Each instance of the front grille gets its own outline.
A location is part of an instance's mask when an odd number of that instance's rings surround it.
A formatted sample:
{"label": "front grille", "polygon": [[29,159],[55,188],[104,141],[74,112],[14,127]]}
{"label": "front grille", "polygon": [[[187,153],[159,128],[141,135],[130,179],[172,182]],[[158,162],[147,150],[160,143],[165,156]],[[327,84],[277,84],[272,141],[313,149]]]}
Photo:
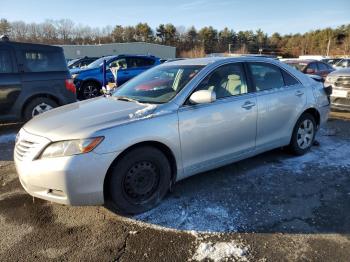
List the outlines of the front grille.
{"label": "front grille", "polygon": [[338,105],[350,106],[350,99],[344,98],[337,98],[339,97],[332,99],[332,103]]}
{"label": "front grille", "polygon": [[36,158],[43,148],[51,142],[46,138],[40,136],[34,135],[25,131],[24,128],[23,130],[22,128],[17,136],[14,154],[15,159],[19,161],[30,161]]}
{"label": "front grille", "polygon": [[337,78],[334,84],[336,87],[349,88],[350,90],[350,76],[341,76]]}
{"label": "front grille", "polygon": [[32,155],[33,151],[36,149],[39,144],[35,142],[26,140],[19,140],[16,145],[15,148],[15,157],[16,155],[17,159],[22,160]]}

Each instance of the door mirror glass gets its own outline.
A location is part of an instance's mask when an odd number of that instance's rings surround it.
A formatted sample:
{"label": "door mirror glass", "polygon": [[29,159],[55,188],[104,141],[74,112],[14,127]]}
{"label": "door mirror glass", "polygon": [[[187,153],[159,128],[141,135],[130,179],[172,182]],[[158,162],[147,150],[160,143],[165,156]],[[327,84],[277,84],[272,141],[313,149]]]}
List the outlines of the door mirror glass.
{"label": "door mirror glass", "polygon": [[214,102],[216,99],[216,95],[214,91],[208,90],[201,90],[194,92],[189,99],[190,103],[195,104],[205,104]]}

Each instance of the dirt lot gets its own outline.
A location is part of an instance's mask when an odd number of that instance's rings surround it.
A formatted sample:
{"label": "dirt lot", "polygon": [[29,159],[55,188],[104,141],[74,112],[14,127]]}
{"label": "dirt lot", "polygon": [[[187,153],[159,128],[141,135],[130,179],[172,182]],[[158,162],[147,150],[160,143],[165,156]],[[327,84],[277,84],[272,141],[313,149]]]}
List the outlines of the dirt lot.
{"label": "dirt lot", "polygon": [[191,261],[195,260],[236,261],[350,261],[350,114],[337,113],[319,133],[318,138],[321,146],[315,146],[310,153],[302,157],[295,158],[283,150],[275,150],[256,157],[187,179],[178,183],[175,188],[157,208],[139,216],[128,218],[119,216],[102,207],[69,207],[51,203],[30,197],[20,186],[13,163],[12,154],[14,143],[14,134],[20,125],[0,126],[0,261],[83,261]]}

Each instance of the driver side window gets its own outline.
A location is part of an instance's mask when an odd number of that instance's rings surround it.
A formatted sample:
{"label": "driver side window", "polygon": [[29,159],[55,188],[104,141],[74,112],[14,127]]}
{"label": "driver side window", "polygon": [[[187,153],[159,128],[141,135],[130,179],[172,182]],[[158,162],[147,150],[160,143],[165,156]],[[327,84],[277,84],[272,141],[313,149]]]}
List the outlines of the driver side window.
{"label": "driver side window", "polygon": [[227,97],[244,94],[248,92],[245,76],[241,63],[233,63],[235,64],[230,64],[222,66],[216,69],[205,78],[198,86],[195,91],[203,90],[207,90],[214,91],[217,99],[225,98]]}

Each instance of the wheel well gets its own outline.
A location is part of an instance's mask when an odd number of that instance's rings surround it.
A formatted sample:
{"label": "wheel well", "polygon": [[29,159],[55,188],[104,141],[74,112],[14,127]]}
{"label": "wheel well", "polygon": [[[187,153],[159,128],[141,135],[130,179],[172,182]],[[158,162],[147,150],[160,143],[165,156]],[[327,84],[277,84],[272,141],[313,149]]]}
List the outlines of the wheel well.
{"label": "wheel well", "polygon": [[176,179],[177,171],[177,165],[175,157],[173,153],[169,147],[164,144],[160,142],[154,141],[144,141],[146,142],[141,142],[133,145],[126,149],[120,154],[119,154],[109,167],[105,178],[103,188],[105,200],[108,196],[108,191],[107,186],[109,182],[111,169],[122,157],[132,150],[139,147],[144,146],[150,146],[159,149],[167,158],[171,167],[171,184],[175,183]]}
{"label": "wheel well", "polygon": [[38,98],[43,97],[51,99],[56,103],[59,105],[62,105],[57,97],[54,96],[49,94],[38,94],[34,95],[28,98],[27,99],[23,105],[21,109],[21,117],[24,117],[24,111],[28,104],[34,99]]}
{"label": "wheel well", "polygon": [[310,108],[306,110],[306,112],[305,110],[303,114],[308,113],[312,115],[315,119],[317,127],[318,129],[320,125],[320,114],[317,109],[313,108]]}
{"label": "wheel well", "polygon": [[90,82],[93,83],[97,84],[98,86],[102,86],[102,84],[98,81],[94,79],[86,79],[88,80],[84,80],[81,84],[81,87],[85,85],[85,84]]}

